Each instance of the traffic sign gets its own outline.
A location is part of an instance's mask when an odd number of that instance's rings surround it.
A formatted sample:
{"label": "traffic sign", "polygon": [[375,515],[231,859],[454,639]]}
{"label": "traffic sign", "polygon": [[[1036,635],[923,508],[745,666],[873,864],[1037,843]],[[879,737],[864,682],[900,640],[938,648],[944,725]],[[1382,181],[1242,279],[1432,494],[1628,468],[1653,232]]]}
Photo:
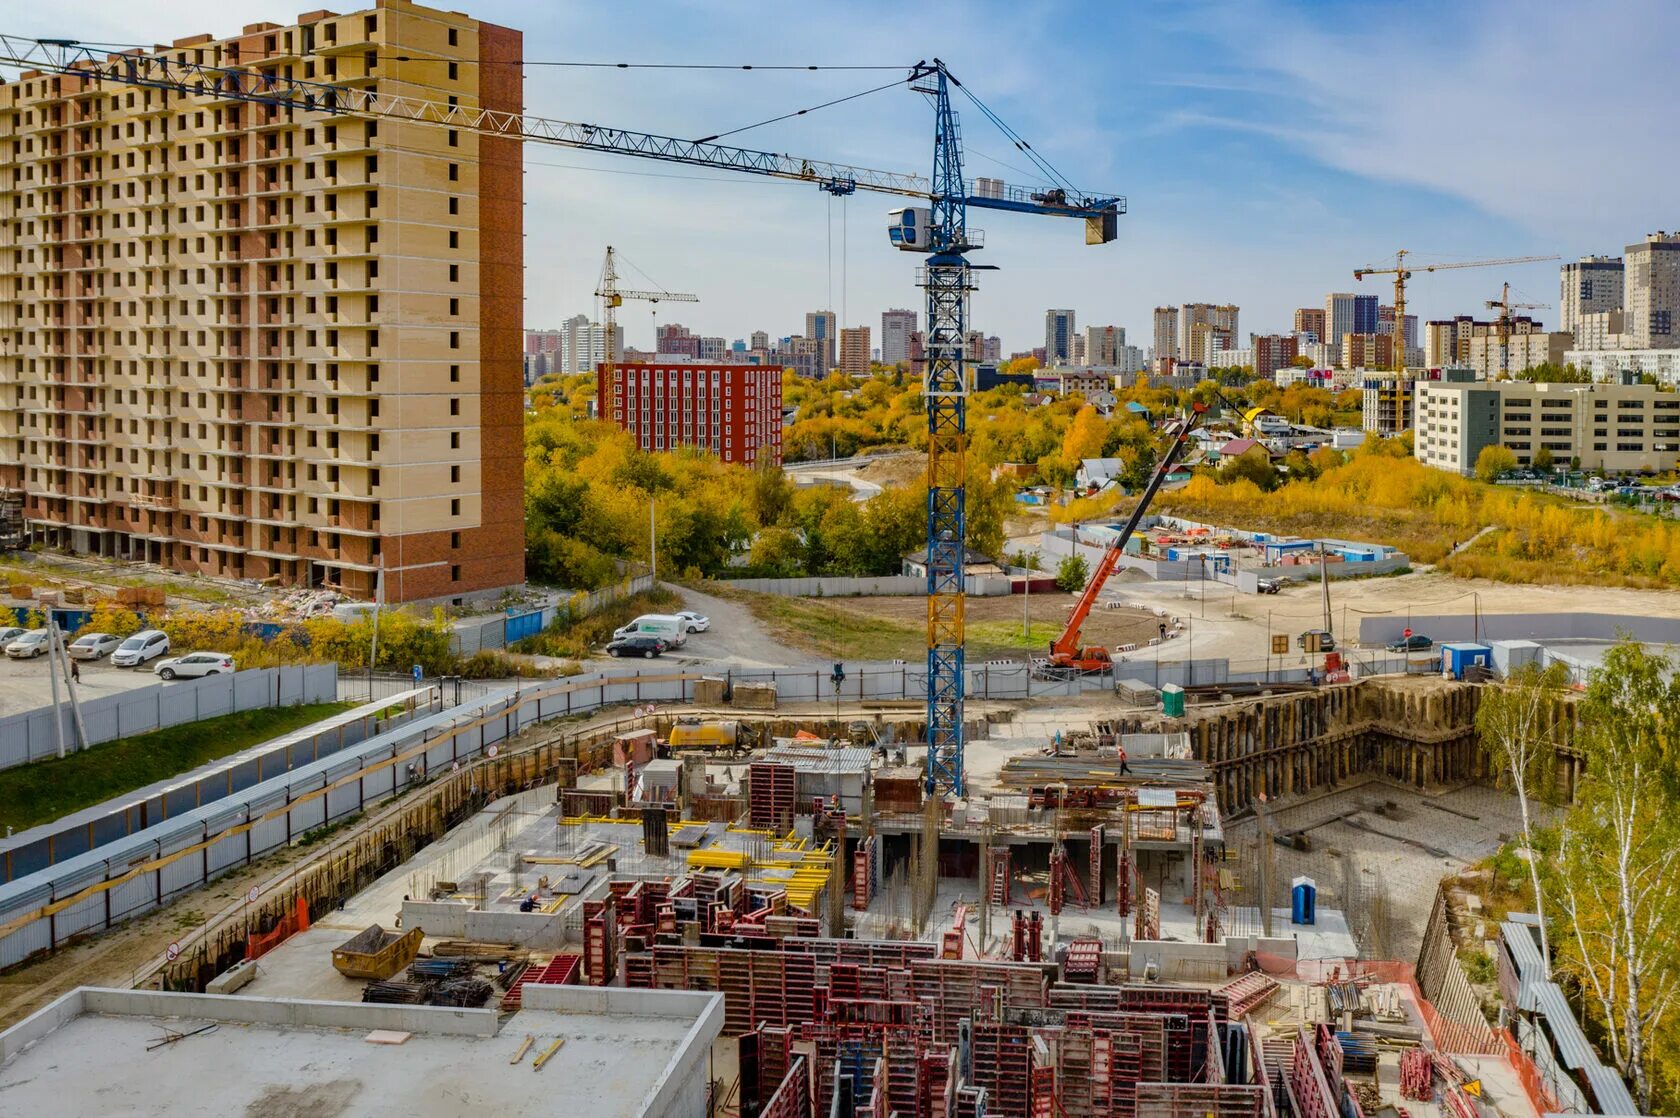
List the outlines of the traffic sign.
{"label": "traffic sign", "polygon": [[253,885],[249,890],[247,894],[247,901],[250,903],[255,903],[259,895],[259,890],[258,886]]}
{"label": "traffic sign", "polygon": [[173,961],[177,959],[182,951],[179,943],[176,941],[169,944],[166,953],[166,957],[169,961]]}
{"label": "traffic sign", "polygon": [[1403,630],[1403,638],[1410,639],[1413,635],[1413,630],[1408,627]]}
{"label": "traffic sign", "polygon": [[1271,638],[1271,653],[1275,655],[1286,655],[1289,650],[1289,638],[1287,634],[1273,634]]}
{"label": "traffic sign", "polygon": [[486,747],[486,757],[493,759],[498,756],[499,750],[498,745],[492,744]]}

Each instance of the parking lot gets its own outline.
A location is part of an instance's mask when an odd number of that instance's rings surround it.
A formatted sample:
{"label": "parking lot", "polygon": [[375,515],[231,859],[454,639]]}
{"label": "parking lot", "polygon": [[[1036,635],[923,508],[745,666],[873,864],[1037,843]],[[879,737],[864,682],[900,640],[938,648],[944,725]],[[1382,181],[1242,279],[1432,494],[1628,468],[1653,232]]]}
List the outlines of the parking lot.
{"label": "parking lot", "polygon": [[[0,656],[0,718],[48,705],[52,702],[52,690],[48,672],[49,660],[44,656],[29,660],[16,660]],[[138,669],[112,668],[108,658],[98,662],[81,662],[78,698],[89,699],[104,696],[159,682],[150,663]]]}

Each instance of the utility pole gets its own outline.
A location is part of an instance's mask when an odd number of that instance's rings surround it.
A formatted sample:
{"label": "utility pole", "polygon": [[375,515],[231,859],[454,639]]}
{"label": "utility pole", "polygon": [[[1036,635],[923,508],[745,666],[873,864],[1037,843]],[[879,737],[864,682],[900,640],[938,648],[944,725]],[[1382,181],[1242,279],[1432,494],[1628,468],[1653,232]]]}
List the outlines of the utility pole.
{"label": "utility pole", "polygon": [[368,669],[369,687],[369,701],[373,701],[373,676],[376,668],[380,610],[382,604],[384,591],[384,557],[382,552],[376,577],[370,657]]}
{"label": "utility pole", "polygon": [[1029,575],[1023,580],[1023,626],[1022,635],[1024,643],[1030,641],[1030,598],[1031,576]]}
{"label": "utility pole", "polygon": [[[54,711],[54,727],[56,739],[57,757],[62,760],[66,755],[63,713],[59,696],[59,672],[56,657],[54,657],[49,677]],[[51,647],[51,635],[55,628],[50,610],[45,612],[49,636],[49,647]]]}
{"label": "utility pole", "polygon": [[49,641],[54,659],[53,668],[54,672],[63,671],[75,728],[78,749],[87,749],[89,744],[75,688],[73,684],[69,658],[59,630],[49,611]]}
{"label": "utility pole", "polygon": [[650,567],[652,579],[656,582],[657,578],[656,524],[655,519],[655,500],[650,497],[649,517],[650,531]]}
{"label": "utility pole", "polygon": [[1319,543],[1320,570],[1321,580],[1323,620],[1323,626],[1326,632],[1331,632],[1331,615],[1329,585],[1327,569],[1327,559],[1324,544],[1322,539]]}
{"label": "utility pole", "polygon": [[1269,865],[1271,842],[1265,804],[1266,796],[1263,791],[1256,799],[1256,812],[1259,835],[1258,859],[1259,905],[1263,937],[1272,937],[1272,914]]}

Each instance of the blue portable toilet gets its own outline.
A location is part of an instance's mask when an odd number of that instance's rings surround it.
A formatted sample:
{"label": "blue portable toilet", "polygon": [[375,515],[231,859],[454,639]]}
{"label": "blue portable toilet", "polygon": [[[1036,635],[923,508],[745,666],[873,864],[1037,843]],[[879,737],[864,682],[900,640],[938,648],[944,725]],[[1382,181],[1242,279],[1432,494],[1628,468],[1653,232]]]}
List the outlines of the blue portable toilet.
{"label": "blue portable toilet", "polygon": [[1315,924],[1316,916],[1316,883],[1310,878],[1303,875],[1294,879],[1291,892],[1291,924],[1310,926]]}
{"label": "blue portable toilet", "polygon": [[1472,665],[1479,665],[1492,669],[1492,649],[1490,645],[1466,642],[1444,643],[1441,647],[1446,669],[1454,679],[1463,680],[1466,669]]}

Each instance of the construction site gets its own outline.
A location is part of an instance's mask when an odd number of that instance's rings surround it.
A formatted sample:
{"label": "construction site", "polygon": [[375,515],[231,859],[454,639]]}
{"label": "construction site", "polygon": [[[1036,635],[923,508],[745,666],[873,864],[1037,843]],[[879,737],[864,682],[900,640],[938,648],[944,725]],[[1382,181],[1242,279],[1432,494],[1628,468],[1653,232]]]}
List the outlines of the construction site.
{"label": "construction site", "polygon": [[[199,51],[204,39],[117,55],[68,39],[3,38],[0,62],[92,112],[114,88],[242,110],[265,131],[333,117],[384,143],[398,135],[484,153],[443,180],[493,204],[498,290],[483,328],[511,337],[521,292],[519,144],[530,142],[895,198],[886,240],[918,258],[926,325],[919,407],[926,421],[925,660],[888,664],[904,698],[869,698],[863,671],[787,666],[750,678],[665,667],[590,673],[485,691],[338,751],[204,801],[7,882],[0,894],[0,965],[77,976],[100,937],[149,936],[145,963],[78,984],[0,1034],[0,1097],[22,1114],[125,1109],[164,1114],[546,1114],[569,1101],[592,1115],[776,1118],[1534,1118],[1569,1107],[1631,1112],[1585,1060],[1536,1065],[1536,1018],[1556,1037],[1569,1004],[1538,968],[1532,917],[1489,924],[1451,880],[1501,849],[1517,825],[1475,721],[1486,683],[1370,671],[1313,638],[1306,681],[1197,684],[1148,686],[1115,669],[1135,643],[1090,644],[1084,630],[1158,491],[1186,452],[1210,405],[1197,399],[1159,426],[1160,457],[1127,522],[1110,531],[1045,658],[998,667],[1021,687],[992,693],[990,664],[967,660],[969,306],[984,240],[968,210],[1059,218],[1094,246],[1116,241],[1124,196],[1077,190],[935,58],[891,70],[932,112],[932,174],[922,177],[727,145],[524,115],[517,68],[482,77],[478,101],[391,81],[373,68],[411,59],[358,46],[393,18],[423,20],[442,51],[465,29],[487,62],[519,63],[519,33],[386,0],[360,22],[334,22],[320,44],[333,63],[294,77],[290,60],[331,12],[246,29],[246,54]],[[520,578],[519,456],[484,454],[480,523],[454,532],[458,487],[405,584],[399,533],[390,589],[380,519],[374,312],[355,321],[353,415],[370,421],[346,445],[367,483],[319,513],[331,545],[246,538],[244,505],[217,517],[216,554],[174,552],[175,495],[152,496],[119,549],[204,571],[298,584],[287,617],[333,611],[328,580],[377,600],[433,600]],[[960,97],[1034,163],[1037,187],[964,179]],[[471,387],[427,428],[505,435],[521,421],[516,392]],[[1575,695],[1559,693],[1546,712],[1560,794],[1575,788]],[[1493,946],[1503,1000],[1477,989],[1457,952]],[[458,248],[454,186],[447,211],[410,210],[407,225]],[[372,190],[357,200],[357,254],[377,273]],[[1169,545],[1202,568],[1225,552],[1193,525]],[[1270,567],[1305,565],[1307,541],[1250,541]],[[1171,617],[1159,607],[1138,620],[1158,672]],[[217,909],[205,887],[232,873],[250,874],[250,888]],[[1346,542],[1339,564],[1404,563],[1404,558]],[[103,523],[55,523],[46,540],[69,547]],[[339,454],[337,432],[317,453],[267,443],[277,459]],[[31,495],[39,522],[69,500]],[[86,410],[81,387],[56,387],[69,410]],[[392,325],[387,352],[419,365]],[[323,151],[356,140],[323,126]],[[608,314],[628,293],[603,283]],[[1404,322],[1403,255],[1394,308]]]}
{"label": "construction site", "polygon": [[[128,995],[80,991],[82,1017],[57,1002],[5,1035],[0,1088],[24,1083],[63,1029],[113,1030],[181,1053],[245,1042],[219,1025],[256,1022],[370,1076],[442,1081],[460,1061],[523,1070],[552,1043],[557,1080],[599,1032],[658,1050],[662,1066],[695,1077],[686,1112],[751,1114],[1088,1115],[1451,1113],[1545,1114],[1552,1099],[1523,1054],[1485,1017],[1448,940],[1442,879],[1494,850],[1513,816],[1473,732],[1477,687],[1438,680],[1381,678],[1307,691],[1203,703],[1179,719],[1151,713],[1083,719],[1027,709],[994,711],[973,749],[964,798],[927,791],[920,760],[925,724],[901,703],[839,712],[678,710],[560,734],[542,724],[419,787],[253,896],[173,943]],[[646,1090],[677,1090],[661,1075],[598,1097],[623,1100],[618,1113],[647,1113]],[[466,1046],[446,1057],[403,1054],[405,1044]],[[675,1032],[655,1020],[686,1015],[698,1024]]]}

